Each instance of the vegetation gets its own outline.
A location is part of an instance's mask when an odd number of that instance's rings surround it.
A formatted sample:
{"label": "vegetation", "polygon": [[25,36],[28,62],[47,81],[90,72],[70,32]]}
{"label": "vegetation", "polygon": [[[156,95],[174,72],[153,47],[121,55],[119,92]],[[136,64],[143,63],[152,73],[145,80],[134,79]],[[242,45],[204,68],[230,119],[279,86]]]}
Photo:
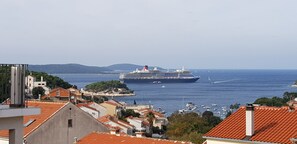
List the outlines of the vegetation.
{"label": "vegetation", "polygon": [[199,144],[205,141],[206,140],[202,138],[202,135],[209,131],[212,128],[218,124],[222,121],[219,117],[214,116],[212,112],[208,111],[207,111],[202,114],[202,117],[200,116],[196,113],[188,113],[184,114],[174,113],[169,117],[168,116],[169,124],[167,128],[166,134],[169,138],[170,139],[175,140],[190,141],[194,143]]}
{"label": "vegetation", "polygon": [[277,107],[286,106],[288,101],[292,100],[293,99],[297,98],[297,93],[295,92],[286,92],[284,93],[282,98],[280,97],[276,97],[276,96],[271,98],[263,97],[257,99],[254,103],[255,104],[257,104],[269,106],[275,106]]}
{"label": "vegetation", "polygon": [[121,117],[120,115],[119,119],[122,120],[126,121],[126,118],[130,116],[137,117],[141,116],[140,115],[140,114],[135,112],[135,111],[131,109],[127,109],[125,110],[121,110]]}
{"label": "vegetation", "polygon": [[[133,91],[128,88],[126,84],[121,83],[120,81],[113,80],[111,81],[105,81],[93,83],[86,86],[85,85],[86,91],[95,92],[119,92],[120,94],[124,94],[133,93]],[[125,90],[123,91],[119,91],[119,89]]]}
{"label": "vegetation", "polygon": [[236,104],[231,104],[229,108],[231,109],[229,110],[228,111],[226,115],[226,119],[228,117],[236,110],[240,107],[240,104],[238,103],[234,103]]}
{"label": "vegetation", "polygon": [[104,96],[99,96],[101,97],[94,96],[94,97],[82,95],[82,98],[85,100],[94,102],[99,104],[105,102],[103,101],[108,101],[108,98]]}
{"label": "vegetation", "polygon": [[0,69],[0,103],[1,103],[7,99],[9,96],[10,98],[10,83],[9,85],[10,77],[10,67],[8,66],[1,66]]}
{"label": "vegetation", "polygon": [[67,82],[66,82],[62,79],[56,76],[50,75],[44,72],[35,72],[33,71],[31,72],[34,77],[36,77],[37,80],[40,81],[41,76],[45,79],[43,80],[47,82],[47,86],[51,88],[52,89],[56,87],[61,87],[67,89],[73,87],[73,85],[72,85]]}
{"label": "vegetation", "polygon": [[32,93],[34,98],[37,99],[39,98],[39,95],[42,96],[44,95],[45,91],[42,87],[35,87],[34,89],[33,87]]}

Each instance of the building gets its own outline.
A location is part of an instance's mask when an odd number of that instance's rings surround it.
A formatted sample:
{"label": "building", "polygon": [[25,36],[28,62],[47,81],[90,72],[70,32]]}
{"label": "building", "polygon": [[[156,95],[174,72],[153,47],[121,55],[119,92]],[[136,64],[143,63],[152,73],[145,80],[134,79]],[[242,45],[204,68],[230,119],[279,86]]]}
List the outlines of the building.
{"label": "building", "polygon": [[[32,101],[28,101],[28,106],[32,107],[36,107],[41,109],[41,113],[39,115],[29,116],[25,116],[23,120],[24,132],[23,136],[25,144],[73,144],[73,143],[77,137],[79,139],[84,137],[90,133],[94,131],[108,132],[109,131],[107,127],[88,114],[83,111],[76,106],[69,102],[68,103],[46,102]],[[8,141],[8,130],[4,131],[0,131],[0,139]]]}
{"label": "building", "polygon": [[160,139],[146,138],[141,137],[141,134],[139,137],[131,136],[116,134],[110,134],[106,133],[94,132],[83,138],[77,141],[76,144],[117,144],[193,144],[189,142],[176,141]]}
{"label": "building", "polygon": [[121,120],[119,120],[115,117],[108,115],[101,117],[97,120],[99,121],[107,126],[110,130],[115,128],[119,128],[119,132],[124,133],[129,135],[133,135],[133,132],[135,128],[134,126],[128,123]]}
{"label": "building", "polygon": [[98,118],[106,115],[107,113],[107,109],[104,107],[94,102],[89,102],[91,103],[81,103],[76,105],[79,107],[79,108],[93,116],[94,118],[98,119]]}
{"label": "building", "polygon": [[297,110],[293,109],[289,107],[282,107],[280,108],[276,107],[258,106],[248,105],[245,107],[241,107],[234,113],[218,125],[203,136],[207,141],[204,143],[211,144],[258,144],[263,143],[267,144],[272,143],[279,143],[286,144],[297,143]]}
{"label": "building", "polygon": [[54,89],[53,89],[49,92],[50,93],[43,98],[49,98],[55,101],[69,101],[71,96],[71,94],[69,90],[59,87]]}
{"label": "building", "polygon": [[121,115],[121,111],[123,108],[123,106],[119,103],[114,102],[114,100],[108,100],[110,101],[106,101],[100,104],[102,106],[106,108],[107,110],[107,114],[113,116],[119,116]]}
{"label": "building", "polygon": [[135,127],[135,130],[139,132],[143,132],[150,133],[149,124],[149,122],[143,118],[133,117],[131,116],[126,118],[129,123]]}
{"label": "building", "polygon": [[143,118],[147,118],[147,116],[150,112],[151,113],[154,115],[153,124],[154,127],[159,127],[157,128],[162,129],[163,127],[168,125],[168,119],[162,114],[153,110],[146,108],[145,109],[135,110],[136,112],[140,113]]}
{"label": "building", "polygon": [[45,90],[45,94],[49,94],[50,89],[47,86],[47,85],[46,81],[44,81],[42,76],[41,75],[40,81],[37,81],[35,77],[31,75],[28,75],[25,80],[26,85],[27,87],[26,91],[28,95],[32,95],[32,92],[35,87],[41,87]]}

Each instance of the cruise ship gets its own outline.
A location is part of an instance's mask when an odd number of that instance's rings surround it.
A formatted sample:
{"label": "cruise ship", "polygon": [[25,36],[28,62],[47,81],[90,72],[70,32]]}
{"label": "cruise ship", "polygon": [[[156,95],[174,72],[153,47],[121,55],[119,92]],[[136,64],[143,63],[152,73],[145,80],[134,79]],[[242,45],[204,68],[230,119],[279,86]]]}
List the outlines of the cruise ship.
{"label": "cruise ship", "polygon": [[121,82],[126,83],[191,83],[196,82],[199,78],[200,77],[194,76],[190,71],[183,69],[169,72],[164,72],[159,70],[155,67],[154,69],[150,70],[149,69],[147,65],[141,70],[136,69],[135,71],[128,73],[122,73],[119,78]]}

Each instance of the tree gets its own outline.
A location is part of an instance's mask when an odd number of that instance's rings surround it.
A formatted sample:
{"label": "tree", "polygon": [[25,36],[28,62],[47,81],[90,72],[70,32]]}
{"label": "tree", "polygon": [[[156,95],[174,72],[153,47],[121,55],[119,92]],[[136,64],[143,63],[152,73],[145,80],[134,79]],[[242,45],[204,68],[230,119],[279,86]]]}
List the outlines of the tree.
{"label": "tree", "polygon": [[31,72],[34,77],[36,77],[37,80],[40,80],[41,76],[42,77],[45,79],[43,80],[47,82],[47,86],[51,88],[52,89],[56,87],[61,87],[65,89],[67,89],[73,87],[73,85],[72,85],[67,82],[66,82],[62,79],[56,76],[50,75],[46,73],[42,72],[35,72],[33,71]]}
{"label": "tree", "polygon": [[34,89],[33,87],[32,93],[34,98],[37,99],[39,98],[39,95],[42,96],[44,95],[45,91],[42,87],[35,87]]}
{"label": "tree", "polygon": [[283,98],[284,102],[287,102],[296,98],[297,98],[297,93],[295,92],[286,92],[283,94]]}
{"label": "tree", "polygon": [[86,86],[85,87],[87,91],[96,92],[106,91],[107,92],[118,91],[118,89],[123,89],[126,91],[120,92],[124,94],[125,93],[133,93],[133,91],[128,88],[126,84],[121,83],[120,81],[113,80],[111,81],[105,81],[93,83]]}
{"label": "tree", "polygon": [[213,116],[213,112],[209,111],[205,111],[204,113],[203,111],[202,117],[205,118],[209,118]]}
{"label": "tree", "polygon": [[172,114],[172,115],[168,117],[169,124],[167,128],[166,134],[169,138],[170,139],[174,140],[189,141],[199,144],[205,141],[202,137],[202,135],[206,133],[219,122],[215,121],[220,118],[213,116],[213,112],[205,112],[204,115],[205,117],[209,117],[208,119],[202,117],[196,113],[190,113],[180,114],[177,112]]}
{"label": "tree", "polygon": [[152,113],[154,112],[149,112],[146,116],[147,119],[150,125],[150,132],[153,132],[153,122],[155,118],[154,114]]}
{"label": "tree", "polygon": [[11,72],[11,67],[8,65],[1,65],[0,68],[0,103],[1,103],[6,100],[6,99],[10,97],[10,82],[9,84]]}
{"label": "tree", "polygon": [[263,98],[259,98],[253,103],[256,104],[257,104],[269,106],[273,106],[280,107],[286,105],[286,103],[284,99],[279,97],[271,97],[273,98],[261,97]]}

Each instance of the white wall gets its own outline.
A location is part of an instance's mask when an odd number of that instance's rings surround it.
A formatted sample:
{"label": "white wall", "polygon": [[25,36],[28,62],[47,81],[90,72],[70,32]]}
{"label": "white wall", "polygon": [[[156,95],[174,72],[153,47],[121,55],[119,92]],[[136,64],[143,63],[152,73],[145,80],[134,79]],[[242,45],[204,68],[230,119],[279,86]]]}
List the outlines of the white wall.
{"label": "white wall", "polygon": [[99,112],[86,107],[83,107],[83,106],[79,108],[86,112],[90,114],[92,116],[97,119],[99,118]]}

